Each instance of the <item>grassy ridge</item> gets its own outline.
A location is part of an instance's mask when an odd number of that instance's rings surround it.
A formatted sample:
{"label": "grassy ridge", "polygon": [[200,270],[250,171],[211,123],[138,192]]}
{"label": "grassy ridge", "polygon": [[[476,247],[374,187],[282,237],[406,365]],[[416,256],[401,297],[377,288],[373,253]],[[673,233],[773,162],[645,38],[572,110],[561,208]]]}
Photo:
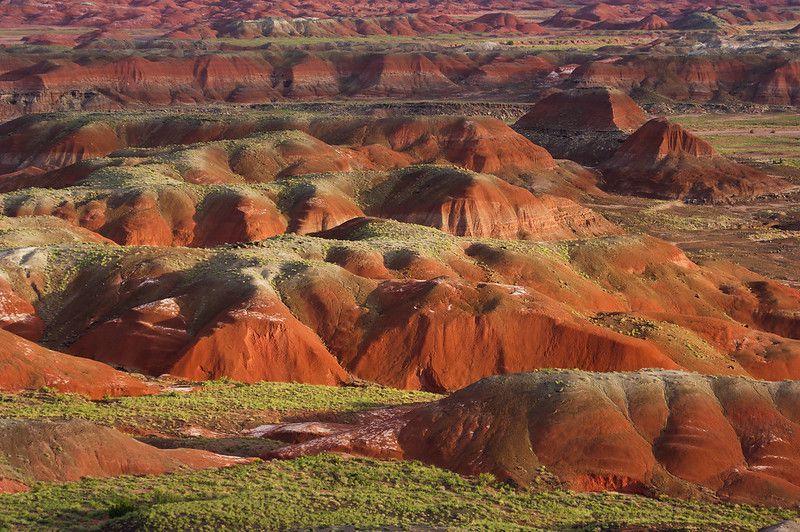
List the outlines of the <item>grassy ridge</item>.
{"label": "grassy ridge", "polygon": [[452,529],[517,530],[566,528],[671,527],[700,530],[721,529],[753,529],[798,515],[797,511],[764,509],[738,505],[719,505],[664,499],[658,500],[615,494],[579,494],[562,491],[534,492],[514,489],[485,475],[470,479],[436,468],[412,462],[382,462],[366,459],[347,459],[326,455],[281,462],[262,462],[220,470],[147,477],[121,477],[116,479],[88,480],[65,484],[38,485],[30,493],[0,496],[0,528],[51,529],[85,529],[90,528],[167,530],[280,529],[355,525],[362,528],[430,526]]}
{"label": "grassy ridge", "polygon": [[102,401],[90,401],[79,396],[45,391],[15,395],[0,395],[0,417],[23,418],[78,418],[104,424],[146,429],[153,428],[168,430],[191,424],[214,428],[238,430],[241,426],[269,419],[277,419],[287,414],[312,411],[344,413],[385,406],[432,400],[440,397],[431,393],[399,390],[375,386],[361,387],[334,387],[288,383],[266,382],[249,385],[227,381],[208,381],[191,393],[174,391],[155,396],[127,397]]}

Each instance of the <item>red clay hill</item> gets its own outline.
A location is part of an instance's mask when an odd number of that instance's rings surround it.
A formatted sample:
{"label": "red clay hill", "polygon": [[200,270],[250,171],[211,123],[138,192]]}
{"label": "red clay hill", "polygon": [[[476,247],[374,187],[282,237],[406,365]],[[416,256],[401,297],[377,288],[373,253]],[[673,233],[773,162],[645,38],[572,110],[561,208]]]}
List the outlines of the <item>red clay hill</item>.
{"label": "red clay hill", "polygon": [[20,298],[36,306],[46,300],[45,337],[49,344],[78,355],[156,376],[166,372],[196,380],[226,377],[248,382],[268,380],[337,384],[349,381],[351,376],[401,388],[447,391],[457,389],[485,376],[548,367],[575,367],[595,371],[625,371],[656,367],[780,380],[800,376],[800,345],[797,312],[800,307],[800,292],[728,264],[695,265],[673,245],[645,236],[611,236],[551,244],[452,236],[432,228],[389,220],[358,218],[315,236],[281,236],[250,244],[211,249],[130,247],[87,245],[60,246],[57,253],[23,251],[0,262],[0,268]]}
{"label": "red clay hill", "polygon": [[602,87],[593,87],[557,92],[540,100],[514,124],[514,128],[545,148],[556,158],[573,160],[588,165],[596,165],[610,157],[630,133],[639,128],[647,119],[645,112],[625,93],[619,90]]}
{"label": "red clay hill", "polygon": [[114,369],[102,363],[50,350],[15,335],[5,330],[0,329],[0,392],[18,392],[26,390],[35,390],[47,387],[66,393],[76,393],[92,399],[100,399],[111,396],[131,396],[148,394],[158,392],[158,387],[148,384],[142,379]]}
{"label": "red clay hill", "polygon": [[244,462],[248,460],[191,449],[173,449],[161,450],[140,442],[114,429],[96,425],[86,421],[53,421],[18,419],[14,420],[2,419],[0,423],[0,494],[27,491],[34,482],[66,482],[89,478],[113,477],[124,475],[154,475],[184,470],[218,468]]}
{"label": "red clay hill", "polygon": [[596,213],[568,199],[548,195],[536,196],[527,190],[490,175],[474,173],[456,168],[422,167],[402,173],[395,183],[379,213],[383,217],[434,227],[454,235],[465,236],[542,240],[565,240],[612,234],[619,234],[621,230]]}
{"label": "red clay hill", "polygon": [[679,199],[706,202],[722,202],[782,191],[788,186],[781,180],[748,166],[731,161],[717,154],[711,145],[678,125],[663,118],[658,118],[649,121],[628,138],[608,161],[602,164],[603,180],[606,189],[621,193],[668,199]]}
{"label": "red clay hill", "polygon": [[800,502],[800,388],[796,382],[769,383],[733,377],[711,377],[688,373],[656,371],[604,374],[573,371],[541,371],[536,373],[489,377],[434,403],[385,410],[366,416],[350,428],[332,427],[333,434],[316,438],[278,450],[274,456],[288,458],[325,451],[392,459],[415,459],[470,475],[487,472],[521,485],[549,483],[581,491],[614,491],[652,496],[662,495],[792,507]]}

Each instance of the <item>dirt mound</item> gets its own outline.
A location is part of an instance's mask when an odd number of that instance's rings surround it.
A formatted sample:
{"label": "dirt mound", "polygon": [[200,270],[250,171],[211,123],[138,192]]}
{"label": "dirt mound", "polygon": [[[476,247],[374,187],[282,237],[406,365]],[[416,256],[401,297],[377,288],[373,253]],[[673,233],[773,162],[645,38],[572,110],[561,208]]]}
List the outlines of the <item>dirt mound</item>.
{"label": "dirt mound", "polygon": [[541,100],[514,124],[514,128],[524,134],[534,142],[544,147],[556,158],[571,159],[584,164],[595,165],[610,157],[629,134],[644,124],[646,120],[645,112],[624,92],[604,87],[594,87],[557,92]]}
{"label": "dirt mound", "polygon": [[630,29],[649,30],[660,30],[669,28],[669,23],[661,17],[655,14],[650,14],[630,26]]}
{"label": "dirt mound", "polygon": [[628,138],[611,158],[602,165],[604,188],[617,192],[669,199],[680,199],[707,202],[722,202],[756,196],[785,189],[786,185],[782,180],[768,175],[751,167],[736,163],[718,155],[710,144],[677,125],[661,118],[649,121]]}
{"label": "dirt mound", "polygon": [[15,392],[51,387],[63,392],[76,393],[95,399],[101,399],[108,396],[125,396],[140,395],[157,392],[157,387],[148,385],[143,380],[116,370],[104,364],[47,349],[5,330],[0,330],[0,390],[7,392]]}
{"label": "dirt mound", "polygon": [[180,354],[178,360],[169,368],[169,373],[182,377],[198,380],[205,380],[226,377],[245,382],[269,381],[300,382],[314,384],[337,385],[348,381],[348,376],[315,333],[297,320],[279,300],[263,298],[258,298],[236,308],[227,310],[222,315],[215,318],[210,326],[199,332],[197,340]]}
{"label": "dirt mound", "polygon": [[5,481],[17,487],[11,491],[24,491],[32,482],[67,482],[89,477],[111,477],[125,475],[151,475],[168,473],[182,470],[224,467],[247,461],[240,458],[219,455],[205,451],[184,449],[161,450],[140,442],[114,429],[76,420],[69,421],[13,420],[0,420],[0,493]]}
{"label": "dirt mound", "polygon": [[[543,366],[570,367],[590,367],[595,370],[632,369],[647,367],[677,367],[671,360],[647,343],[595,326],[588,321],[573,316],[555,301],[522,287],[495,283],[471,283],[443,277],[444,271],[432,271],[420,256],[408,255],[394,257],[410,268],[427,269],[431,280],[368,282],[323,271],[311,271],[281,283],[280,289],[292,311],[303,321],[310,324],[341,360],[344,367],[359,377],[393,387],[439,391],[453,390],[484,376],[500,373],[526,371]],[[466,343],[473,348],[464,351]],[[346,286],[337,287],[336,280]]]}
{"label": "dirt mound", "polygon": [[642,126],[646,120],[646,114],[628,95],[618,90],[605,87],[593,87],[557,92],[541,100],[527,113],[515,123],[515,127],[523,129],[548,129],[578,131],[588,129],[594,131],[623,131],[632,132]]}
{"label": "dirt mound", "polygon": [[[79,333],[69,352],[154,375],[168,374],[195,380],[229,378],[247,382],[270,380],[334,385],[348,381],[347,375],[315,334],[293,316],[271,289],[251,277],[246,268],[223,274],[212,268],[201,268],[194,276],[165,271],[159,266],[145,261],[134,275],[145,275],[141,280],[130,279],[129,293],[107,295],[112,306],[116,295],[125,310],[99,319],[89,328]],[[142,297],[147,297],[147,303],[133,303]],[[217,269],[233,267],[216,264]],[[199,284],[185,286],[186,282]]]}
{"label": "dirt mound", "polygon": [[375,120],[357,119],[336,122],[326,121],[312,122],[309,127],[310,133],[328,143],[366,146],[377,145],[409,156],[414,163],[446,161],[479,172],[489,173],[504,177],[513,177],[522,174],[555,168],[555,162],[546,150],[536,145],[514,131],[500,120],[484,117],[434,117],[428,118],[401,117]]}
{"label": "dirt mound", "polygon": [[466,474],[488,472],[523,485],[556,480],[571,489],[701,498],[792,507],[800,501],[800,420],[797,416],[800,388],[793,382],[771,383],[731,377],[712,377],[676,372],[651,371],[635,373],[598,374],[569,371],[544,371],[536,373],[488,378],[434,403],[386,410],[366,418],[358,425],[278,450],[276,456],[284,458],[331,451],[385,458],[417,459]]}
{"label": "dirt mound", "polygon": [[470,32],[485,33],[489,32],[496,33],[542,34],[548,32],[544,28],[535,22],[523,20],[510,13],[499,12],[497,13],[489,13],[467,22],[462,25],[463,29]]}
{"label": "dirt mound", "polygon": [[239,180],[261,182],[291,175],[365,168],[395,168],[423,162],[446,161],[477,171],[497,174],[502,177],[555,168],[555,162],[548,153],[494,118],[457,116],[333,119],[302,120],[277,117],[268,113],[254,114],[229,122],[204,113],[196,116],[148,114],[143,116],[100,114],[78,120],[70,115],[50,118],[46,116],[26,117],[5,123],[0,128],[0,167],[13,171],[37,167],[37,172],[16,177],[7,184],[0,180],[0,191],[33,186],[50,188],[67,186],[85,178],[97,167],[90,165],[66,168],[61,172],[41,172],[69,166],[88,159],[113,155],[140,159],[147,155],[155,162],[181,160],[181,179],[195,183],[229,182]]}
{"label": "dirt mound", "polygon": [[380,216],[433,227],[455,235],[466,236],[540,240],[562,240],[619,233],[619,229],[598,214],[567,199],[550,196],[538,197],[526,190],[489,175],[472,173],[454,168],[423,167],[405,172],[394,185],[380,211]]}
{"label": "dirt mound", "polygon": [[306,37],[357,36],[421,36],[462,32],[530,34],[541,33],[542,29],[535,22],[523,20],[513,15],[505,13],[490,13],[469,21],[464,22],[445,16],[432,17],[424,14],[355,18],[296,18],[268,17],[263,19],[227,22],[217,25],[219,37],[252,38],[260,36],[275,37],[301,36]]}

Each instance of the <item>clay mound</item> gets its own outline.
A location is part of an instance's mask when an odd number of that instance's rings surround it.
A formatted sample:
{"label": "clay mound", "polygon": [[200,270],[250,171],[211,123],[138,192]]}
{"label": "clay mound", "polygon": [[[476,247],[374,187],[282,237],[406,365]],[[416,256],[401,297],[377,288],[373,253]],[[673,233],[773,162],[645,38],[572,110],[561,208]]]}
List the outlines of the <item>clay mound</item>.
{"label": "clay mound", "polygon": [[601,2],[593,5],[587,5],[577,11],[574,16],[579,19],[586,20],[595,21],[616,20],[622,17],[623,14],[619,7],[612,6]]}
{"label": "clay mound", "polygon": [[[315,334],[293,316],[274,294],[242,295],[251,292],[242,278],[236,283],[219,279],[206,279],[207,293],[192,293],[185,295],[160,294],[160,298],[134,307],[107,321],[100,321],[80,336],[70,348],[70,352],[155,375],[167,373],[180,377],[197,380],[228,378],[244,382],[279,381],[334,385],[348,381],[347,375]],[[222,307],[214,314],[212,306]],[[190,330],[193,323],[197,331]]]}
{"label": "clay mound", "polygon": [[589,130],[594,131],[621,131],[632,132],[642,126],[646,121],[646,113],[625,92],[606,87],[593,87],[557,92],[541,100],[529,111],[514,124],[514,128],[527,129],[541,129],[579,131]]}
{"label": "clay mound", "polygon": [[655,14],[650,14],[639,21],[630,25],[628,29],[649,30],[660,30],[669,28],[669,23],[661,17]]}
{"label": "clay mound", "polygon": [[[181,163],[177,171],[183,179],[194,183],[263,182],[290,175],[364,168],[393,168],[438,160],[451,162],[473,170],[507,176],[555,168],[556,164],[550,155],[499,120],[486,117],[417,117],[299,120],[260,115],[231,121],[205,115],[194,116],[128,115],[121,119],[109,114],[100,114],[76,121],[74,116],[29,116],[0,125],[0,168],[20,174],[7,174],[0,179],[0,192],[28,187],[57,188],[69,186],[86,178],[88,174],[111,161],[84,161],[88,159],[109,156],[137,158],[140,164],[146,155],[154,163]],[[352,151],[336,145],[351,145]]]}
{"label": "clay mound", "polygon": [[675,20],[670,25],[672,29],[683,30],[722,30],[729,26],[729,22],[709,12],[699,11],[695,11],[686,14]]}
{"label": "clay mound", "polygon": [[54,388],[62,392],[77,393],[93,399],[101,399],[108,396],[129,396],[155,393],[158,389],[138,378],[113,369],[105,364],[49,350],[0,328],[0,390],[7,392],[17,392],[25,390],[34,390],[46,387]]}
{"label": "clay mound", "polygon": [[[383,281],[369,280],[327,269],[308,270],[280,282],[279,289],[289,307],[298,318],[316,331],[346,369],[358,377],[394,387],[435,391],[454,390],[487,375],[524,371],[542,367],[589,367],[596,370],[635,369],[646,367],[676,368],[675,364],[652,345],[593,325],[588,321],[573,316],[563,305],[534,291],[518,286],[487,282],[471,283],[453,278],[454,272],[410,251],[396,253],[386,258],[389,268],[407,268],[416,279]],[[370,230],[363,221],[353,220],[346,224],[350,234],[335,230],[328,233],[347,236]]]}
{"label": "clay mound", "polygon": [[310,186],[302,190],[293,197],[289,213],[290,219],[287,232],[306,234],[327,230],[337,226],[351,219],[363,216],[364,214],[360,207],[350,198],[340,191],[336,190],[327,190],[317,186]]}
{"label": "clay mound", "polygon": [[794,382],[770,383],[734,377],[713,377],[677,372],[650,371],[635,373],[598,374],[573,371],[547,371],[487,378],[437,402],[385,410],[348,429],[332,427],[332,433],[277,450],[275,456],[285,458],[330,451],[384,458],[417,459],[469,475],[487,472],[525,486],[550,473],[567,488],[584,491],[616,491],[654,496],[663,495],[793,507],[800,501],[800,422],[797,415],[800,389]]}
{"label": "clay mound", "polygon": [[465,236],[541,240],[561,240],[618,233],[619,229],[599,215],[567,199],[550,196],[538,197],[526,190],[489,175],[474,173],[453,168],[423,167],[403,173],[389,194],[380,211],[381,216],[432,227],[460,236]]}
{"label": "clay mound", "polygon": [[467,22],[463,24],[463,29],[467,31],[481,33],[491,32],[504,33],[541,34],[548,32],[544,28],[535,22],[523,20],[509,13],[497,12],[499,13],[489,13]]}
{"label": "clay mound", "polygon": [[53,33],[55,34],[35,34],[26,36],[21,39],[25,44],[35,46],[62,46],[70,48],[76,45],[77,39],[74,35]]}
{"label": "clay mound", "polygon": [[245,462],[244,459],[219,455],[205,451],[185,449],[161,450],[140,442],[114,429],[78,420],[67,421],[13,420],[0,420],[0,493],[5,482],[15,488],[7,491],[25,491],[28,484],[39,481],[50,482],[67,482],[89,477],[112,477],[124,475],[153,475],[191,469],[205,469],[223,467]]}
{"label": "clay mound", "polygon": [[113,49],[126,48],[134,48],[134,42],[129,33],[124,31],[104,29],[99,29],[80,35],[77,39],[77,48],[109,48]]}
{"label": "clay mound", "polygon": [[546,148],[554,157],[574,160],[583,164],[595,165],[611,156],[628,135],[646,122],[646,114],[625,92],[605,87],[591,87],[555,93],[541,100],[512,126],[534,142]]}
{"label": "clay mound", "polygon": [[313,122],[308,126],[312,135],[330,144],[377,145],[410,156],[416,163],[446,161],[479,172],[489,173],[504,177],[515,177],[523,174],[555,169],[556,163],[547,151],[514,131],[500,120],[484,117],[435,117],[429,118],[401,117],[376,120],[357,119],[337,122],[325,121]]}
{"label": "clay mound", "polygon": [[658,117],[648,122],[628,138],[611,158],[602,165],[604,188],[617,192],[669,199],[680,199],[707,202],[721,202],[760,195],[785,189],[787,185],[781,180],[748,166],[736,163],[718,155],[710,144],[677,125]]}
{"label": "clay mound", "polygon": [[0,216],[0,248],[20,248],[34,246],[45,246],[55,244],[79,243],[112,244],[113,242],[89,230],[76,226],[76,213],[72,204],[66,202],[53,204],[43,202],[21,208],[12,213],[15,217]]}
{"label": "clay mound", "polygon": [[594,23],[592,21],[575,17],[576,10],[572,9],[561,9],[556,14],[542,22],[542,26],[550,27],[563,28],[583,29],[591,27]]}
{"label": "clay mound", "polygon": [[283,233],[287,227],[286,221],[272,201],[264,197],[228,191],[209,195],[199,208],[193,246],[200,247],[209,247],[229,243],[256,241]]}
{"label": "clay mound", "polygon": [[169,370],[172,375],[197,380],[207,380],[225,377],[244,382],[275,381],[331,385],[338,385],[348,381],[347,374],[314,333],[295,318],[278,299],[256,298],[232,309],[228,309],[205,329],[198,333],[196,341],[183,352]]}

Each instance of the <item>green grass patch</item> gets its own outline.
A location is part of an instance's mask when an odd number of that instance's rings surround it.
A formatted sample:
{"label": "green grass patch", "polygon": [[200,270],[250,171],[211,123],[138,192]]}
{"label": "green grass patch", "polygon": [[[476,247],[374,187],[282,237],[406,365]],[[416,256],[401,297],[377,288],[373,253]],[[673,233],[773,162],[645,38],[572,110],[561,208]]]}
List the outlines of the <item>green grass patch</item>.
{"label": "green grass patch", "polygon": [[578,528],[663,527],[703,530],[753,529],[798,515],[797,511],[756,508],[742,505],[722,505],[611,494],[580,494],[563,491],[532,492],[497,483],[490,475],[467,479],[443,470],[413,462],[382,462],[366,459],[347,459],[325,455],[288,461],[263,462],[220,470],[147,477],[125,477],[60,484],[39,484],[30,493],[0,496],[0,528],[82,530],[94,528],[163,530],[286,529],[353,526],[357,528],[412,527],[440,527],[448,529],[517,530]]}
{"label": "green grass patch", "polygon": [[399,390],[377,386],[355,387],[335,387],[288,383],[265,382],[251,385],[222,380],[199,384],[199,389],[193,392],[175,391],[153,396],[135,397],[90,401],[77,395],[57,393],[49,390],[15,395],[0,395],[0,417],[21,418],[78,418],[109,425],[168,430],[192,424],[225,429],[235,429],[264,419],[267,413],[275,420],[286,414],[313,411],[344,413],[385,406],[432,400],[441,397],[430,393]]}

